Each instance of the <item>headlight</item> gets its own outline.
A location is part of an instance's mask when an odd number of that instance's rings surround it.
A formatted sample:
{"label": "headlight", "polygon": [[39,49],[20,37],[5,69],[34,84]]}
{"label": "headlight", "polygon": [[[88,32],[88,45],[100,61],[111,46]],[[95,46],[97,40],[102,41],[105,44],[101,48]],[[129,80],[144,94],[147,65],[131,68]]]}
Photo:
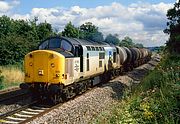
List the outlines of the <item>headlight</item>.
{"label": "headlight", "polygon": [[44,71],[42,70],[38,70],[38,75],[44,75]]}

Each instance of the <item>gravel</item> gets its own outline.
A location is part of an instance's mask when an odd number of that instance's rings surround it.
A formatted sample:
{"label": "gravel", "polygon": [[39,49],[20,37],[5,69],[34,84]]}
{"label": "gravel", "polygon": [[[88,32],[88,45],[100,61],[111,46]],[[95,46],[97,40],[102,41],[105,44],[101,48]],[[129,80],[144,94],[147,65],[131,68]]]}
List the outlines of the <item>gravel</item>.
{"label": "gravel", "polygon": [[0,105],[0,115],[5,113],[16,109],[21,107],[21,106],[17,104],[14,104],[10,105]]}
{"label": "gravel", "polygon": [[121,99],[123,93],[123,89],[128,86],[139,83],[142,78],[148,73],[148,71],[153,69],[155,65],[157,65],[159,61],[159,57],[155,57],[155,58],[151,60],[148,64],[145,64],[122,76],[120,76],[112,80],[108,83],[103,85],[103,86],[95,88],[74,99],[67,102],[61,105],[61,106],[38,118],[37,118],[27,124],[36,124],[40,123],[51,124],[64,124],[62,123],[69,124],[85,124],[89,123],[95,118],[99,115],[98,114],[105,110],[111,105],[116,103],[117,99]]}

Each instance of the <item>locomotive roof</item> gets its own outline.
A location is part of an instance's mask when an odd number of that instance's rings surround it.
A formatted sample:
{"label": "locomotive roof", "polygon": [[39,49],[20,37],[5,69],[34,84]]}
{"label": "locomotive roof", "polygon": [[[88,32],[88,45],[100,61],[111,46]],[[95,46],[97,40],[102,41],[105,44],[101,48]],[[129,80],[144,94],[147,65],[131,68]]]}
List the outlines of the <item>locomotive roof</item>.
{"label": "locomotive roof", "polygon": [[56,37],[50,37],[46,39],[46,40],[54,38],[59,38],[64,39],[70,42],[71,44],[77,46],[75,45],[89,46],[111,46],[107,43],[99,41],[95,41],[82,39],[75,38],[71,38],[60,36],[62,37],[58,36],[54,36]]}

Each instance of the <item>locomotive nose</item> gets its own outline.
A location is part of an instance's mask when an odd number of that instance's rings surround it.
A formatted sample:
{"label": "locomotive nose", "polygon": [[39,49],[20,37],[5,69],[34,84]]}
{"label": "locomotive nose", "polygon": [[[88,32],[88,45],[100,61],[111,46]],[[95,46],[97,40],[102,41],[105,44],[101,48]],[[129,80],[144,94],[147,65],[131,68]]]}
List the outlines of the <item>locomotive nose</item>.
{"label": "locomotive nose", "polygon": [[62,82],[65,68],[64,69],[65,64],[65,60],[64,56],[58,53],[53,51],[43,50],[38,50],[30,53],[25,56],[25,82],[36,83],[36,82],[43,83],[60,83]]}

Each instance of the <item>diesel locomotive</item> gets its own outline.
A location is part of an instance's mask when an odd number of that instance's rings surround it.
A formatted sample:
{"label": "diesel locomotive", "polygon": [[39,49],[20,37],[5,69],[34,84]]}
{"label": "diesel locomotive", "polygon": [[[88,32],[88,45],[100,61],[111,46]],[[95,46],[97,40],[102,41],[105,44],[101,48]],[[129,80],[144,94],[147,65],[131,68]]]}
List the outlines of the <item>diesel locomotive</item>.
{"label": "diesel locomotive", "polygon": [[143,64],[150,60],[151,56],[151,52],[149,50],[142,48],[133,48],[121,47],[113,45],[103,42],[95,42],[90,40],[86,40],[74,38],[61,37],[57,36],[58,37],[50,37],[45,40],[39,45],[39,49],[31,52],[26,55],[24,64],[25,72],[25,83],[20,84],[21,89],[27,89],[36,97],[42,99],[50,99],[54,103],[63,101],[73,97],[77,94],[80,94],[85,91],[89,88],[100,83],[107,82],[111,77],[119,75],[123,71],[133,70],[133,68]]}

